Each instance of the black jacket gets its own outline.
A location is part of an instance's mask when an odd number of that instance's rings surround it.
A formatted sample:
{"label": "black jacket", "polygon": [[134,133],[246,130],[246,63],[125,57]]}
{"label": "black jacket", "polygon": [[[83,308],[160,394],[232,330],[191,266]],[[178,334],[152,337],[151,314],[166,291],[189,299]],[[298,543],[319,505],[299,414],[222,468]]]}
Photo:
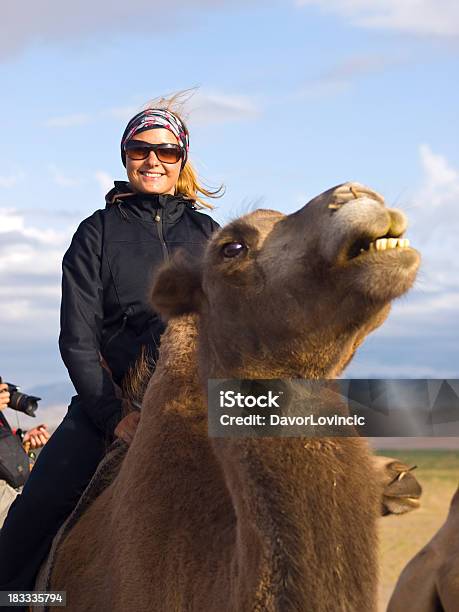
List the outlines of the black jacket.
{"label": "black jacket", "polygon": [[165,327],[149,303],[149,290],[154,271],[171,253],[180,248],[192,255],[199,255],[208,239],[218,226],[210,217],[197,211],[191,202],[179,196],[133,194],[127,182],[115,182],[115,188],[106,195],[107,207],[96,212],[80,224],[63,259],[60,348],[61,354],[75,388],[89,416],[96,426],[110,438],[121,416],[121,402],[116,397],[112,380],[100,363],[100,354],[106,360],[116,383],[120,383],[130,367],[134,365],[144,346],[153,360],[157,354],[160,336]]}

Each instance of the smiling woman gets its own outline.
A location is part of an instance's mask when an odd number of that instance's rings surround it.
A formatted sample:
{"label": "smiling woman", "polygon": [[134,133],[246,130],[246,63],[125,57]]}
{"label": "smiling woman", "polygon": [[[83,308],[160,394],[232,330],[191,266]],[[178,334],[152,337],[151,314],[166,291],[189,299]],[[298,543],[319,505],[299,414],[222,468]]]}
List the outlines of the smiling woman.
{"label": "smiling woman", "polygon": [[189,255],[199,254],[218,225],[197,208],[213,208],[203,197],[218,197],[223,188],[212,192],[202,186],[188,159],[189,145],[188,129],[175,108],[179,94],[168,100],[162,100],[137,114],[128,123],[121,141],[121,159],[126,168],[128,181],[117,181],[106,197],[106,209],[97,211],[81,223],[63,260],[60,348],[61,354],[77,393],[72,399],[67,415],[41,454],[21,496],[13,504],[0,534],[0,590],[29,590],[33,588],[35,576],[57,530],[74,507],[104,454],[107,445],[117,436],[129,444],[137,420],[123,397],[123,382],[141,355],[148,355],[155,363],[161,335],[166,327],[156,313],[152,311],[148,298],[151,279],[155,271],[175,250],[180,249]]}
{"label": "smiling woman", "polygon": [[155,194],[175,194],[177,181],[180,173],[182,158],[181,150],[173,133],[163,127],[144,131],[140,137],[136,136],[125,145],[126,157],[126,169],[130,184],[136,191]]}

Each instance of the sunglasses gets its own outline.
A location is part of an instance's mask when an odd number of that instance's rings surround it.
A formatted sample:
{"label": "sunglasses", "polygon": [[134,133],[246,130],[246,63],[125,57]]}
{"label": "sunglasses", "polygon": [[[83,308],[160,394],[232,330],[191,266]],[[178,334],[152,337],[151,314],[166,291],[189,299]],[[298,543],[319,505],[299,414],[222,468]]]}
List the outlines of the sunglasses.
{"label": "sunglasses", "polygon": [[180,146],[176,144],[167,143],[153,144],[138,140],[129,140],[124,146],[125,154],[132,160],[146,160],[152,150],[160,162],[170,164],[177,163],[182,157],[182,150]]}

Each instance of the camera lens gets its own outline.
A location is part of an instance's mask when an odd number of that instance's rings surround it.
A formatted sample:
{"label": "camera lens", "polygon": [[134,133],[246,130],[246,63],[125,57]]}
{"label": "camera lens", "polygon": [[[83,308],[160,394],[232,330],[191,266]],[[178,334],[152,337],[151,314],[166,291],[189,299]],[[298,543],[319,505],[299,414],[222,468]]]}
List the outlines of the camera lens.
{"label": "camera lens", "polygon": [[34,396],[30,396],[16,391],[11,394],[10,399],[9,407],[13,409],[26,414],[29,416],[34,417],[36,411],[38,407],[38,402],[40,398]]}

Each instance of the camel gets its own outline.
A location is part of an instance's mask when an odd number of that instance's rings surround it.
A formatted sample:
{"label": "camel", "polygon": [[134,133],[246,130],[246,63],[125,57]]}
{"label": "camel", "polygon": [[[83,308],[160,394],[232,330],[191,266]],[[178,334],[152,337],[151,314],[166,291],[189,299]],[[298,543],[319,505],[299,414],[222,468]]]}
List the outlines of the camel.
{"label": "camel", "polygon": [[459,487],[453,496],[446,521],[427,544],[411,559],[402,572],[398,580],[388,606],[388,612],[457,612],[459,605]]}
{"label": "camel", "polygon": [[380,493],[367,442],[359,437],[323,438],[210,438],[207,434],[206,388],[208,378],[337,378],[367,335],[386,320],[392,300],[404,294],[413,284],[421,257],[402,237],[407,223],[402,212],[386,207],[379,193],[356,183],[348,183],[325,192],[291,215],[260,209],[230,223],[212,237],[200,262],[175,257],[159,272],[152,291],[152,305],[168,322],[156,368],[146,390],[137,431],[116,476],[71,530],[57,550],[50,589],[67,591],[67,612],[177,612],[374,612],[376,608],[377,554],[376,522],[380,504]]}

